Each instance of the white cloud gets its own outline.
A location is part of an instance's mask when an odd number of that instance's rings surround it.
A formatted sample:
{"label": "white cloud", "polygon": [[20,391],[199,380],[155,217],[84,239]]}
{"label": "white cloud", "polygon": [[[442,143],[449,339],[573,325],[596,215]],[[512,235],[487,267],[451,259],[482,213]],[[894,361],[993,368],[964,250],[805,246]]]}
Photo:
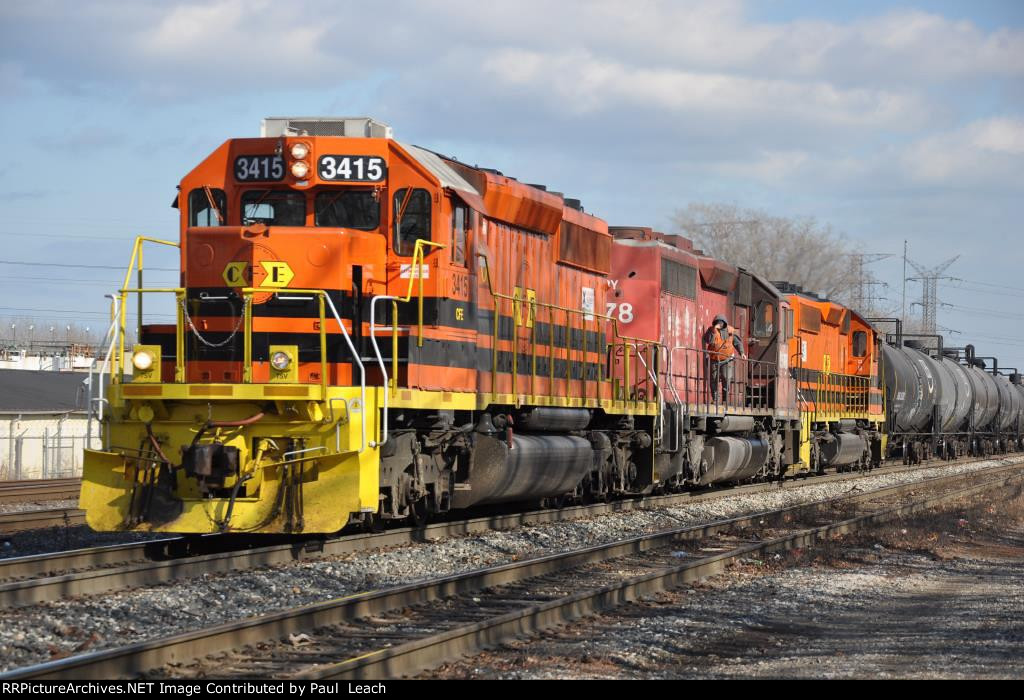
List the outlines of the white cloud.
{"label": "white cloud", "polygon": [[615,107],[628,107],[737,116],[752,120],[768,118],[849,126],[866,126],[905,129],[919,124],[928,114],[924,101],[914,96],[868,89],[841,89],[825,81],[802,81],[752,78],[728,74],[665,68],[632,67],[582,50],[553,54],[515,49],[498,51],[484,60],[481,70],[482,83],[497,92],[504,88],[529,89],[535,97],[546,99],[572,113],[584,114]]}
{"label": "white cloud", "polygon": [[1024,168],[1024,122],[1017,119],[996,118],[972,122],[963,127],[922,138],[905,149],[901,157],[902,167],[913,182],[935,185],[962,186],[1019,187],[1019,177]]}
{"label": "white cloud", "polygon": [[971,141],[975,147],[993,152],[1017,155],[1024,155],[1024,120],[1016,119],[998,118],[972,124],[968,130]]}

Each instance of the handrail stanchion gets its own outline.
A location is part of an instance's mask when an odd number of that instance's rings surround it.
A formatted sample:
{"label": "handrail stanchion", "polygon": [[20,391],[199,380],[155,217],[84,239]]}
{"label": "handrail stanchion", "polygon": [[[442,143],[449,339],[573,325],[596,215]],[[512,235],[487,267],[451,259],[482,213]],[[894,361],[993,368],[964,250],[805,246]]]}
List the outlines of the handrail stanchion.
{"label": "handrail stanchion", "polygon": [[[417,239],[414,250],[406,296],[386,295],[375,296],[371,299],[370,312],[370,339],[382,375],[383,393],[383,403],[381,435],[380,440],[371,442],[371,447],[379,447],[387,441],[388,400],[389,384],[392,391],[397,392],[398,358],[398,302],[406,303],[411,300],[414,280],[419,277],[419,287],[418,346],[422,347],[423,331],[423,272],[424,246],[444,248],[444,244]],[[392,372],[393,378],[389,379],[377,339],[376,304],[377,300],[390,300],[392,304],[391,332],[392,336]],[[342,323],[342,331],[359,365],[362,376],[363,406],[363,435],[365,445],[365,368]],[[327,296],[327,301],[335,317],[341,322],[331,300]],[[423,264],[417,265],[417,259]]]}
{"label": "handrail stanchion", "polygon": [[321,368],[321,378],[322,396],[326,398],[328,391],[328,376],[326,320],[324,299],[327,293],[318,297],[318,310],[320,334]]}
{"label": "handrail stanchion", "polygon": [[175,355],[175,383],[185,383],[185,351],[184,328],[185,324],[184,317],[184,306],[186,302],[186,293],[182,291],[175,294],[176,310]]}
{"label": "handrail stanchion", "polygon": [[253,292],[250,290],[243,290],[243,383],[252,383],[252,305],[251,300]]}

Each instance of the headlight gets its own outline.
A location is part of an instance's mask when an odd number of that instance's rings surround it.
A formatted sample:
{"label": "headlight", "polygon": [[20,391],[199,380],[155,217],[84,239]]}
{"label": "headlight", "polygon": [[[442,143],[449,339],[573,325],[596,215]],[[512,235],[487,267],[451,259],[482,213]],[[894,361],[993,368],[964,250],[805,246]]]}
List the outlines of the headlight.
{"label": "headlight", "polygon": [[147,371],[153,366],[154,358],[150,353],[142,351],[144,352],[138,352],[133,355],[132,363],[135,368],[141,371]]}
{"label": "headlight", "polygon": [[295,143],[291,148],[290,152],[293,159],[298,160],[304,160],[310,152],[310,149],[308,145],[304,143]]}
{"label": "headlight", "polygon": [[288,368],[291,362],[291,358],[288,353],[281,351],[274,352],[271,357],[271,364],[274,369],[278,371],[283,371]]}
{"label": "headlight", "polygon": [[293,176],[299,179],[305,179],[309,172],[309,165],[304,161],[295,161],[291,167],[291,172]]}

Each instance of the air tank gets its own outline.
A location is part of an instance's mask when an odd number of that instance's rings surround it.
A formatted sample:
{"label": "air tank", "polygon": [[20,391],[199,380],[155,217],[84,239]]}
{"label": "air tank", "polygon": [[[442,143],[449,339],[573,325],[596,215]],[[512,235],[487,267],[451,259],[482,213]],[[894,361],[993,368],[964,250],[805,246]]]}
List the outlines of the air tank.
{"label": "air tank", "polygon": [[887,399],[892,409],[896,430],[903,432],[921,432],[927,427],[940,390],[936,377],[938,372],[937,363],[925,354],[917,350],[887,345],[882,345]]}

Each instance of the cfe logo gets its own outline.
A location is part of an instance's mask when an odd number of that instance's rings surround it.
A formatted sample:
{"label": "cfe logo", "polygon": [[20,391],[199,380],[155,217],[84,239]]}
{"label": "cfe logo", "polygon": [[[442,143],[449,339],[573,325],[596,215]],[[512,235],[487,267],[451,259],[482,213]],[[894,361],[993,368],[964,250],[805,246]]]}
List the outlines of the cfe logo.
{"label": "cfe logo", "polygon": [[224,269],[222,276],[228,286],[233,287],[242,287],[248,284],[260,287],[273,287],[282,288],[288,286],[295,274],[286,262],[264,260],[259,262],[259,267],[254,272],[250,281],[249,263],[242,261],[229,262]]}
{"label": "cfe logo", "polygon": [[260,264],[265,272],[265,276],[260,285],[267,287],[286,287],[294,277],[294,273],[286,262],[276,261],[261,261]]}
{"label": "cfe logo", "polygon": [[247,277],[246,272],[249,264],[245,262],[232,262],[227,264],[222,275],[226,283],[230,287],[241,287],[247,285]]}

